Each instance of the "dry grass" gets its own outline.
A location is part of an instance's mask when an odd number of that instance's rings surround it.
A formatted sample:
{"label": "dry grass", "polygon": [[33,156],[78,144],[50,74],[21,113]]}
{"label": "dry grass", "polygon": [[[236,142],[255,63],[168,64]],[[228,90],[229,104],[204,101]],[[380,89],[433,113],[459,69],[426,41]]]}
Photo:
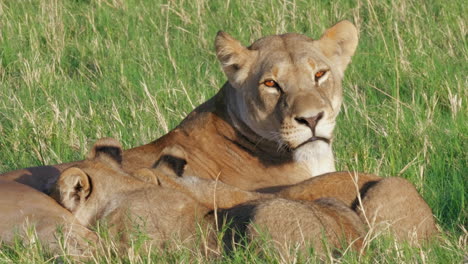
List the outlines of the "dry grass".
{"label": "dry grass", "polygon": [[[150,142],[172,128],[197,105],[206,100],[216,92],[225,80],[215,59],[212,42],[217,31],[223,29],[247,44],[260,36],[291,31],[304,33],[317,38],[325,28],[342,19],[352,20],[360,29],[360,45],[344,80],[345,100],[337,129],[335,148],[339,169],[372,172],[381,175],[398,175],[412,181],[433,210],[445,235],[439,241],[421,248],[394,243],[391,239],[370,236],[366,256],[348,252],[343,258],[329,262],[461,263],[467,254],[467,215],[466,204],[468,165],[467,76],[466,5],[461,1],[416,1],[410,0],[388,1],[317,1],[312,4],[303,0],[280,1],[130,1],[110,0],[44,1],[0,1],[0,143],[0,172],[17,168],[82,159],[92,141],[105,136],[116,137],[126,148]],[[126,260],[117,259],[110,248],[94,261],[107,263],[174,262],[183,262],[191,259],[190,253],[178,252],[161,256],[155,253],[140,256],[137,251],[130,252]],[[0,262],[11,263],[49,262],[51,255],[33,248],[17,246],[0,250]],[[260,256],[248,248],[235,253],[226,262],[282,262],[266,253]],[[311,262],[306,259],[297,259],[298,262]],[[204,262],[199,257],[193,262]]]}

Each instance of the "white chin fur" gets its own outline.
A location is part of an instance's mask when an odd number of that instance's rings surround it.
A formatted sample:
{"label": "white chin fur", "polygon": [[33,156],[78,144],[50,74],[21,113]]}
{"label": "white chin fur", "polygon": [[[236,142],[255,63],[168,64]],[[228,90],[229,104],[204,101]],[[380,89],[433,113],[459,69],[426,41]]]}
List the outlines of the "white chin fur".
{"label": "white chin fur", "polygon": [[311,177],[317,176],[325,173],[332,172],[336,171],[334,163],[334,158],[332,150],[331,145],[319,140],[305,144],[294,151],[293,156],[294,161],[297,162],[302,163],[307,166],[311,174]]}

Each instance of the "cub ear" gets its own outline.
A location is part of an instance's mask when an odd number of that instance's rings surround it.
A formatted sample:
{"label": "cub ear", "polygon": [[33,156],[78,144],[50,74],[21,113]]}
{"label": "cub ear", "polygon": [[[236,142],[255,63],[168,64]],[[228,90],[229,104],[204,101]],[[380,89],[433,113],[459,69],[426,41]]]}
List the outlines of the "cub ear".
{"label": "cub ear", "polygon": [[160,157],[153,166],[153,168],[160,171],[168,176],[177,177],[182,177],[186,169],[187,163],[186,154],[184,150],[181,146],[177,145],[172,145],[165,148],[161,153]]}
{"label": "cub ear", "polygon": [[155,184],[157,185],[161,185],[161,184],[157,176],[151,170],[147,168],[142,168],[144,169],[140,169],[133,173],[132,176],[144,182]]}
{"label": "cub ear", "polygon": [[322,51],[334,64],[340,68],[343,74],[352,57],[357,47],[358,41],[358,32],[355,26],[351,22],[344,20],[339,22],[325,31],[319,41],[319,46]]}
{"label": "cub ear", "polygon": [[80,204],[84,203],[91,193],[92,189],[91,183],[90,179],[86,173],[80,169],[75,167],[72,167],[67,169],[61,174],[57,183],[57,188],[59,192],[59,200],[62,205],[69,210],[73,212],[78,208]]}
{"label": "cub ear", "polygon": [[219,31],[215,39],[215,45],[217,57],[220,62],[225,73],[230,83],[233,87],[238,88],[246,79],[248,75],[249,70],[252,63],[252,57],[256,55],[256,52],[248,49],[242,45],[239,41],[235,39],[228,34],[222,31]]}
{"label": "cub ear", "polygon": [[122,162],[122,153],[123,151],[120,142],[112,138],[103,138],[96,141],[96,142],[93,146],[89,154],[88,155],[88,159],[103,158],[108,160],[112,160],[120,165]]}

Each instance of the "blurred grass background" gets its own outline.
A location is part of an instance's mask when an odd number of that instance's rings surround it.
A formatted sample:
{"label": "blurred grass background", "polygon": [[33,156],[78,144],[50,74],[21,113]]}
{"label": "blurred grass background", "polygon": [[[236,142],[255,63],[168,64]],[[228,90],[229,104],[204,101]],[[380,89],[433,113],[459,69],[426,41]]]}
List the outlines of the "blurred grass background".
{"label": "blurred grass background", "polygon": [[[360,40],[357,52],[345,75],[344,88],[345,100],[336,130],[335,148],[338,170],[353,170],[407,178],[415,185],[432,209],[447,237],[443,242],[424,249],[410,249],[408,256],[416,254],[415,258],[389,254],[389,260],[424,263],[461,262],[467,255],[467,227],[468,137],[467,20],[468,8],[464,1],[419,0],[374,1],[370,0],[310,1],[303,0],[235,1],[181,0],[177,1],[99,0],[5,0],[0,2],[0,172],[26,167],[82,159],[96,139],[106,136],[117,138],[128,148],[148,143],[172,129],[195,107],[216,93],[225,80],[214,53],[213,42],[216,32],[221,29],[247,44],[265,35],[297,31],[317,39],[327,27],[343,19],[351,20],[360,30]],[[366,259],[372,263],[385,249],[375,245],[377,254]]]}

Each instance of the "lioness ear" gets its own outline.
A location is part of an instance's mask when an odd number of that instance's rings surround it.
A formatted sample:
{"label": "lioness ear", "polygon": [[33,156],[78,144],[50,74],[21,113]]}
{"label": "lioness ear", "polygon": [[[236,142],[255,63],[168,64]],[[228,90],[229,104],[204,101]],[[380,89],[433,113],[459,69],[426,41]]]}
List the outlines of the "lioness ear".
{"label": "lioness ear", "polygon": [[89,154],[88,155],[88,159],[102,158],[121,164],[122,160],[122,148],[120,142],[112,138],[103,138],[96,141],[96,142],[93,146]]}
{"label": "lioness ear", "polygon": [[91,186],[91,182],[88,176],[85,172],[80,169],[75,167],[71,167],[63,172],[60,176],[58,181],[57,186],[59,192],[60,202],[63,206],[72,212],[74,212],[80,204],[84,202],[89,196],[92,190]]}
{"label": "lioness ear", "polygon": [[320,48],[325,55],[342,70],[340,72],[344,72],[352,57],[356,49],[358,42],[358,32],[355,26],[351,22],[344,20],[339,22],[325,31],[319,41]]}
{"label": "lioness ear", "polygon": [[158,178],[151,170],[147,168],[142,168],[144,169],[140,169],[133,173],[132,176],[141,180],[142,181],[149,183],[155,184],[157,185],[161,185],[161,184],[158,179]]}
{"label": "lioness ear", "polygon": [[248,49],[242,45],[239,41],[235,39],[225,32],[219,31],[216,37],[215,41],[215,45],[217,57],[220,62],[225,73],[231,85],[237,88],[246,80],[251,64],[252,60],[252,56],[255,56],[256,52]]}
{"label": "lioness ear", "polygon": [[172,145],[165,148],[161,153],[160,157],[153,166],[154,169],[156,169],[169,176],[178,177],[182,177],[186,169],[187,163],[186,154],[183,148],[178,145]]}

